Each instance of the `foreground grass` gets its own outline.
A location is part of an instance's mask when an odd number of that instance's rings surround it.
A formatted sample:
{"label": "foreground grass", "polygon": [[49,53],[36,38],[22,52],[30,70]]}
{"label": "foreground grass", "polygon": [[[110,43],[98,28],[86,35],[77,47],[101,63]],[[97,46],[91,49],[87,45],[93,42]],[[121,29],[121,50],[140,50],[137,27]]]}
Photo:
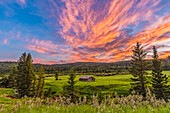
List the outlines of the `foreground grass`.
{"label": "foreground grass", "polygon": [[162,106],[158,108],[154,108],[151,106],[145,107],[143,106],[139,107],[135,106],[134,108],[129,106],[120,106],[111,108],[106,106],[104,107],[106,108],[96,108],[92,106],[88,105],[79,105],[81,106],[72,105],[68,107],[64,106],[60,107],[56,106],[44,106],[46,105],[38,106],[38,107],[34,105],[32,106],[21,106],[21,107],[16,109],[14,108],[2,111],[0,112],[3,113],[7,113],[5,112],[12,113],[10,112],[19,113],[152,113],[150,112],[157,113],[168,113],[170,112],[170,108],[167,104],[167,106]]}
{"label": "foreground grass", "polygon": [[92,101],[88,101],[87,102],[86,97],[78,99],[76,103],[73,103],[69,100],[72,98],[67,98],[61,97],[56,102],[51,99],[27,98],[22,99],[17,101],[10,105],[5,105],[1,104],[0,107],[0,113],[133,113],[131,112],[138,113],[152,113],[150,112],[159,113],[169,113],[170,111],[170,102],[167,102],[167,103],[163,100],[157,100],[154,95],[151,94],[149,89],[145,100],[144,101],[142,96],[137,94],[131,95],[127,97],[120,97],[116,94],[115,93],[116,98],[105,97],[100,103],[98,97],[98,96],[93,95]]}

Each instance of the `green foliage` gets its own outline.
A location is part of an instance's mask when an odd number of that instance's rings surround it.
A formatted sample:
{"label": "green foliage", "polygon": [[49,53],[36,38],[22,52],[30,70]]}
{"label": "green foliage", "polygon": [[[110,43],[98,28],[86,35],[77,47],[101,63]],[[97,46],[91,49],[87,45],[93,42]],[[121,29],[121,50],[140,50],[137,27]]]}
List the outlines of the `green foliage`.
{"label": "green foliage", "polygon": [[161,62],[162,61],[158,60],[159,55],[158,57],[157,51],[155,46],[153,46],[153,53],[152,68],[153,66],[152,73],[152,84],[151,82],[153,89],[153,90],[157,98],[161,99],[162,98],[166,100],[167,102],[167,96],[170,95],[170,92],[167,91],[170,90],[170,86],[167,85],[168,81],[168,78],[165,73],[164,75],[162,72],[161,63]]}
{"label": "green foliage", "polygon": [[55,73],[55,77],[57,81],[59,76],[58,71],[55,72]]}
{"label": "green foliage", "polygon": [[40,69],[38,78],[37,91],[36,96],[39,97],[43,97],[44,95],[45,79],[44,73],[45,75],[43,66],[41,66]]}
{"label": "green foliage", "polygon": [[18,72],[16,66],[14,66],[11,73],[9,77],[9,83],[10,81],[9,86],[14,88],[16,85],[16,79]]}
{"label": "green foliage", "polygon": [[3,62],[0,61],[0,76],[2,76],[2,77],[6,74],[10,74],[11,70],[12,70],[13,66],[18,65],[16,64],[18,63],[9,61]]}
{"label": "green foliage", "polygon": [[10,81],[8,76],[4,76],[4,77],[0,79],[0,87],[2,87],[6,88],[10,87]]}
{"label": "green foliage", "polygon": [[76,93],[75,90],[75,85],[76,81],[75,80],[76,76],[74,72],[72,71],[71,70],[68,81],[67,82],[68,84],[63,87],[63,95],[67,97],[67,98],[71,97],[71,102],[75,102],[77,97],[75,93]]}
{"label": "green foliage", "polygon": [[21,57],[19,58],[18,63],[18,67],[17,65],[18,70],[18,74],[16,78],[16,88],[20,98],[21,97],[22,97],[26,95],[27,96],[33,96],[31,97],[35,96],[36,86],[35,88],[36,84],[36,79],[37,79],[33,69],[32,60],[32,58],[29,52],[28,56],[26,53],[23,53]]}
{"label": "green foliage", "polygon": [[134,75],[133,76],[133,78],[130,78],[135,82],[130,84],[132,85],[131,91],[132,90],[134,90],[140,94],[142,94],[145,98],[146,94],[146,89],[145,91],[148,82],[147,79],[147,75],[146,77],[147,73],[146,71],[149,67],[149,62],[145,60],[145,58],[147,54],[147,51],[146,53],[138,42],[137,43],[133,51],[132,59],[131,62],[132,60],[132,65],[130,69],[129,70],[130,74]]}
{"label": "green foliage", "polygon": [[52,94],[52,91],[51,86],[45,94],[45,97],[49,97],[48,98],[52,97],[51,92]]}

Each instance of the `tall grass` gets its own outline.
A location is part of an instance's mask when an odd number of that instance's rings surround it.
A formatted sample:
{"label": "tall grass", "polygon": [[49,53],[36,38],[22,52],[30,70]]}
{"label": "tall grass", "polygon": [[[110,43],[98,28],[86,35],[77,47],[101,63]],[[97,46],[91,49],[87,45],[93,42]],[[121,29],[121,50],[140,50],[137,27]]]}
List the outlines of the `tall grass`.
{"label": "tall grass", "polygon": [[143,96],[139,95],[134,92],[130,95],[126,97],[115,95],[115,98],[111,98],[110,96],[104,96],[104,99],[101,101],[99,100],[98,95],[93,95],[93,96],[92,100],[87,100],[85,95],[83,98],[79,98],[76,103],[74,103],[70,102],[70,98],[61,97],[61,95],[57,100],[49,99],[41,99],[37,98],[31,99],[26,97],[21,101],[16,102],[12,105],[0,105],[0,113],[7,113],[5,112],[14,113],[133,113],[131,112],[140,113],[152,113],[150,112],[159,113],[169,113],[170,111],[170,102],[166,102],[162,99],[156,99],[154,95],[151,94],[149,89],[148,88],[146,97],[144,100]]}

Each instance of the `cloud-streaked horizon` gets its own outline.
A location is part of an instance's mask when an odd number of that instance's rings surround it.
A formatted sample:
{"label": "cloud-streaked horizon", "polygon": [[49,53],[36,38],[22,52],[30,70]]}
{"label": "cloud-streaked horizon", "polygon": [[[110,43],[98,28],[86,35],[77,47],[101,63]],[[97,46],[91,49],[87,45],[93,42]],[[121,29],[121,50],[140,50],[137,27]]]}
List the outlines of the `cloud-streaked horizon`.
{"label": "cloud-streaked horizon", "polygon": [[[47,0],[38,0],[34,1],[22,0],[7,0],[9,1],[2,0],[0,3],[0,9],[2,9],[0,19],[0,23],[3,27],[0,27],[0,36],[3,43],[0,44],[0,48],[7,48],[0,51],[5,53],[4,55],[0,56],[0,60],[9,59],[16,59],[23,52],[31,52],[34,58],[34,62],[39,63],[51,64],[58,63],[85,62],[112,62],[124,60],[128,60],[132,54],[133,48],[136,42],[140,42],[148,52],[148,58],[151,58],[152,46],[155,45],[157,46],[160,58],[166,58],[170,53],[170,2],[163,0]],[[13,56],[9,53],[12,52]]]}

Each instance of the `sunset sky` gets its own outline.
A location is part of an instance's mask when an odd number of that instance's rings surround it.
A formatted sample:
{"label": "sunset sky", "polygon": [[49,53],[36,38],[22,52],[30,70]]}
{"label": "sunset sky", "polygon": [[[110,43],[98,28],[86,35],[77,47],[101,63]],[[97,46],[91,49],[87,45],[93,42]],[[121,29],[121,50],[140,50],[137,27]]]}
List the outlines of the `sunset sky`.
{"label": "sunset sky", "polygon": [[125,60],[129,60],[134,46],[136,42],[140,42],[149,53],[147,58],[151,58],[153,45],[157,46],[160,58],[164,58],[170,55],[170,0],[0,0],[0,61],[5,61],[7,60],[16,61],[23,52],[31,53],[35,63],[51,64],[60,63],[59,64],[77,62],[113,62]]}

